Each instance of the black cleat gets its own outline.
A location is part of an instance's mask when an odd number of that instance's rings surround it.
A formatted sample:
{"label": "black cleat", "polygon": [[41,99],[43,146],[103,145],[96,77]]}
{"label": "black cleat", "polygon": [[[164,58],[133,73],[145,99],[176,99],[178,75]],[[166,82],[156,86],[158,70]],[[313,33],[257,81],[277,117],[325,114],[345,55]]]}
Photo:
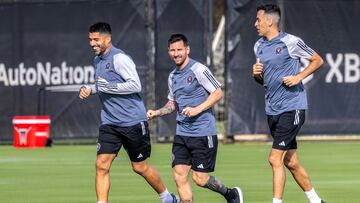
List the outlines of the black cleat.
{"label": "black cleat", "polygon": [[235,187],[228,191],[229,192],[225,195],[225,199],[227,200],[227,203],[243,203],[243,195],[241,189],[239,187]]}
{"label": "black cleat", "polygon": [[321,200],[321,203],[327,203],[323,200]]}

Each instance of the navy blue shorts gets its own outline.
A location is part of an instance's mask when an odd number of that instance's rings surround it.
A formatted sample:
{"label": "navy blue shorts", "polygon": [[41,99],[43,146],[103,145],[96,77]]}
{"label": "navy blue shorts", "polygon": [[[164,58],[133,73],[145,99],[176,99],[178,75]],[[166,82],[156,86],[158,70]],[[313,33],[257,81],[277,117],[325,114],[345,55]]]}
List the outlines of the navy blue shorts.
{"label": "navy blue shorts", "polygon": [[270,130],[271,135],[273,139],[273,143],[272,148],[280,150],[284,150],[284,151],[292,149],[297,149],[297,144],[296,137],[298,133],[305,121],[305,110],[293,110],[295,111],[290,111],[282,113],[278,115],[268,115],[267,117],[268,123]]}
{"label": "navy blue shorts", "polygon": [[98,145],[97,154],[116,154],[116,156],[123,145],[129,157],[132,162],[139,162],[144,160],[150,157],[151,151],[151,147],[149,131],[147,122],[143,121],[135,125],[127,127],[121,127],[113,125],[101,125],[99,129]]}
{"label": "navy blue shorts", "polygon": [[200,172],[214,172],[215,166],[217,151],[218,140],[216,135],[210,136],[193,137],[176,135],[174,138],[172,149],[172,168],[176,165],[191,165],[192,170]]}

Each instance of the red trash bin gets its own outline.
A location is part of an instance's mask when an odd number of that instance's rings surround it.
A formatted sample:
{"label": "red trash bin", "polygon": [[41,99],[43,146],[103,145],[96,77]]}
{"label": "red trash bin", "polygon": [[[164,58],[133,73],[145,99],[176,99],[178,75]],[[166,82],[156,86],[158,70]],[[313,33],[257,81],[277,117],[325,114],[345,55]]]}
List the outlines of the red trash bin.
{"label": "red trash bin", "polygon": [[48,140],[50,136],[50,125],[51,121],[49,116],[16,116],[13,118],[14,134],[14,147],[45,147]]}

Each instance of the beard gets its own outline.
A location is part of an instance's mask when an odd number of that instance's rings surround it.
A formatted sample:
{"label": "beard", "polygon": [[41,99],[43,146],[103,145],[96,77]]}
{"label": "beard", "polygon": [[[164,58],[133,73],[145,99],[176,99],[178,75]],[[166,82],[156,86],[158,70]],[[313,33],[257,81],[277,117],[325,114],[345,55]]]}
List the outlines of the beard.
{"label": "beard", "polygon": [[185,58],[183,57],[176,57],[178,58],[173,58],[174,63],[178,66],[182,66],[186,60],[186,56]]}

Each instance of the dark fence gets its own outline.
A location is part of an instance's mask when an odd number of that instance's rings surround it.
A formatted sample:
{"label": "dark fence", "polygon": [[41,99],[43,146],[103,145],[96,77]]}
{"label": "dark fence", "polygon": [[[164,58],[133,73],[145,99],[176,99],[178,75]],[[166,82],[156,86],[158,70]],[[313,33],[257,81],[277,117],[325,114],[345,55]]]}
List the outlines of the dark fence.
{"label": "dark fence", "polygon": [[106,21],[112,25],[113,33],[113,44],[128,53],[134,60],[138,68],[139,75],[145,75],[148,70],[146,62],[146,32],[144,16],[143,1],[117,1],[30,1],[17,1],[13,3],[0,3],[0,22],[1,26],[0,39],[0,94],[3,95],[0,100],[0,140],[12,140],[12,118],[16,115],[50,115],[52,121],[51,128],[51,134],[54,139],[67,138],[83,138],[96,137],[98,133],[100,106],[96,95],[84,102],[78,98],[78,90],[81,85],[94,82],[94,68],[92,63],[94,55],[91,50],[88,41],[88,27],[97,21]]}
{"label": "dark fence", "polygon": [[[173,67],[167,53],[167,38],[174,33],[185,33],[189,37],[192,50],[190,55],[200,61],[205,61],[207,51],[205,25],[208,19],[208,0],[193,1],[189,0],[147,0],[65,1],[58,0],[46,1],[22,1],[6,1],[0,2],[0,22],[1,26],[0,37],[0,94],[4,96],[0,97],[0,141],[11,141],[13,135],[12,118],[16,115],[51,115],[51,135],[53,139],[84,138],[95,138],[98,133],[100,106],[97,96],[93,96],[87,100],[83,101],[78,98],[78,88],[84,84],[94,82],[93,54],[88,43],[88,29],[91,24],[100,21],[108,22],[112,25],[113,33],[113,44],[126,52],[134,59],[143,87],[142,95],[147,106],[159,107],[166,103],[167,87],[167,77]],[[164,137],[172,137],[175,127],[175,119],[162,118],[156,121],[157,127],[155,133]],[[150,55],[154,47],[156,55]],[[155,97],[155,101],[147,100]],[[155,40],[152,47],[151,40]]]}
{"label": "dark fence", "polygon": [[[84,102],[78,99],[78,89],[81,85],[94,82],[93,54],[88,43],[88,27],[98,21],[108,21],[113,27],[113,44],[124,50],[134,59],[143,85],[143,97],[148,107],[160,108],[167,100],[167,76],[174,67],[167,54],[167,41],[170,34],[181,32],[189,37],[191,49],[191,57],[204,63],[209,63],[212,13],[211,8],[211,0],[142,0],[70,1],[53,0],[49,1],[0,1],[0,92],[0,142],[11,141],[13,135],[12,118],[17,115],[51,115],[51,134],[54,139],[85,138],[95,138],[98,132],[100,104],[96,95]],[[339,1],[332,0],[300,1],[290,0],[288,1],[265,1],[275,3],[279,2],[283,11],[283,30],[301,37],[308,45],[316,50],[325,60],[324,67],[307,80],[305,85],[307,90],[310,108],[306,115],[307,121],[302,130],[302,134],[358,134],[360,130],[360,108],[357,104],[359,100],[360,61],[359,56],[360,39],[360,27],[356,26],[359,15],[360,2],[355,0]],[[228,123],[227,130],[228,135],[241,134],[268,133],[264,108],[263,89],[251,78],[251,67],[255,60],[253,46],[258,37],[254,28],[256,8],[261,1],[237,0],[226,0],[226,7],[226,79]],[[155,135],[167,138],[172,137],[175,129],[174,114],[155,120]]]}

